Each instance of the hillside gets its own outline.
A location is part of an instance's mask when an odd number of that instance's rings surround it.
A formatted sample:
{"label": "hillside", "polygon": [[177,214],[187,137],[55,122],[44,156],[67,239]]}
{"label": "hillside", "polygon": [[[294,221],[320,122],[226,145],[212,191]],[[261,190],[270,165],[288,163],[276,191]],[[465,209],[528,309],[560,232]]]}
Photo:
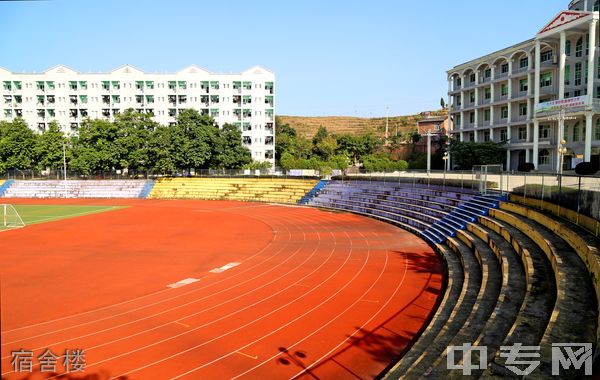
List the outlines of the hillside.
{"label": "hillside", "polygon": [[[301,135],[311,138],[317,131],[320,126],[326,127],[329,133],[336,134],[350,134],[354,135],[363,134],[371,132],[377,135],[383,136],[385,132],[386,118],[366,118],[342,116],[309,117],[299,116],[278,116],[279,121],[285,124],[289,124],[293,128]],[[410,131],[416,128],[418,121],[425,117],[421,114],[416,115],[398,116],[391,116],[388,120],[388,127],[390,136],[396,133],[396,128],[398,128],[398,133]],[[448,111],[431,111],[431,115],[445,114]]]}

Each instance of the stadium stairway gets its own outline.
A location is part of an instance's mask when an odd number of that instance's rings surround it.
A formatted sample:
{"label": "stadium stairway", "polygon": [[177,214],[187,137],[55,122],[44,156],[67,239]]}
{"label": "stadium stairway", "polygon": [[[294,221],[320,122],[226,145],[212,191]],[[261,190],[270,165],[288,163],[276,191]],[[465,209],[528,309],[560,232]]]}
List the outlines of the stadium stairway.
{"label": "stadium stairway", "polygon": [[320,180],[309,192],[298,201],[298,204],[302,204],[304,205],[308,204],[310,200],[316,196],[320,191],[326,187],[329,181],[327,180]]}
{"label": "stadium stairway", "polygon": [[[600,278],[599,241],[592,233],[561,219],[506,200],[497,194],[482,196],[467,190],[444,188],[426,188],[378,183],[346,183],[332,181],[308,203],[314,206],[357,213],[392,223],[426,238],[422,233],[444,218],[463,223],[441,224],[436,239],[426,239],[439,253],[447,267],[447,285],[438,307],[419,337],[402,353],[398,353],[399,361],[393,364],[382,377],[387,379],[410,378],[463,378],[462,370],[447,368],[447,347],[467,345],[486,346],[486,368],[472,370],[471,378],[515,377],[500,352],[500,347],[521,344],[525,346],[540,346],[540,365],[530,374],[530,378],[549,378],[552,374],[552,343],[593,343],[594,358],[598,358],[600,284],[596,279]],[[571,367],[560,372],[560,379],[582,379],[584,368]],[[471,363],[479,363],[479,351],[473,350]],[[459,350],[454,357],[458,364],[462,357]]]}
{"label": "stadium stairway", "polygon": [[12,180],[5,180],[7,181],[0,180],[0,197],[2,197],[7,190],[12,184],[15,181],[11,179]]}
{"label": "stadium stairway", "polygon": [[145,199],[146,197],[147,199],[154,185],[154,180],[147,180],[144,185],[139,195],[139,198]]}

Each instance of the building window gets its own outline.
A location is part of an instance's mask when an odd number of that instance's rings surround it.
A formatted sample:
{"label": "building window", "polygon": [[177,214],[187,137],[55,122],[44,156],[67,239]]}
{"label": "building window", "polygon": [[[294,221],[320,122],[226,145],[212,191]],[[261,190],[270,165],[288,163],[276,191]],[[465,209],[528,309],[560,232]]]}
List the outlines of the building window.
{"label": "building window", "polygon": [[578,142],[579,140],[579,122],[577,122],[573,127],[572,137],[573,137],[572,141],[574,142]]}
{"label": "building window", "polygon": [[469,115],[469,123],[472,124],[475,122],[475,112],[470,112]]}
{"label": "building window", "polygon": [[462,80],[461,78],[457,78],[456,81],[456,86],[459,87],[462,85]]}
{"label": "building window", "polygon": [[547,87],[552,85],[552,74],[553,73],[549,72],[540,75],[540,87]]}
{"label": "building window", "polygon": [[456,124],[460,126],[461,124],[462,118],[461,120],[461,116],[462,115],[458,114],[456,116]]}
{"label": "building window", "polygon": [[525,57],[520,59],[519,64],[520,68],[524,68],[528,67],[529,61],[528,62],[528,57]]}
{"label": "building window", "polygon": [[489,142],[491,139],[491,135],[489,130],[485,130],[487,131],[484,131],[484,142]]}
{"label": "building window", "polygon": [[571,54],[571,44],[570,40],[567,40],[565,44],[565,54],[568,56],[572,55]]}
{"label": "building window", "polygon": [[505,63],[501,65],[501,73],[506,74],[504,73],[508,73],[509,69],[509,67],[508,63]]}
{"label": "building window", "polygon": [[585,53],[587,57],[589,54],[589,34],[590,33],[586,34],[586,53]]}
{"label": "building window", "polygon": [[502,129],[500,132],[500,141],[504,142],[507,141],[507,129]]}
{"label": "building window", "polygon": [[596,12],[600,10],[600,0],[595,0],[593,8],[593,11]]}
{"label": "building window", "polygon": [[546,165],[550,164],[550,155],[548,150],[546,149],[542,149],[539,153],[538,164],[541,165]]}
{"label": "building window", "polygon": [[461,95],[457,95],[456,98],[457,106],[460,106],[458,107],[462,106]]}
{"label": "building window", "polygon": [[470,95],[470,103],[474,103],[475,101],[475,92],[473,91],[471,91],[469,95]]}
{"label": "building window", "polygon": [[552,60],[553,56],[553,52],[552,50],[548,50],[541,53],[541,62],[544,62]]}
{"label": "building window", "polygon": [[486,87],[484,90],[484,98],[487,100],[491,99],[491,87]]}
{"label": "building window", "polygon": [[502,84],[501,87],[501,96],[507,96],[508,94],[508,85],[506,84]]}
{"label": "building window", "polygon": [[540,125],[539,128],[539,138],[542,139],[549,139],[550,137],[550,129],[549,125]]}
{"label": "building window", "polygon": [[596,122],[594,130],[594,140],[600,140],[600,119],[597,119]]}
{"label": "building window", "polygon": [[521,92],[527,92],[528,90],[528,79],[521,79],[519,82],[520,93]]}
{"label": "building window", "polygon": [[563,134],[563,141],[564,139],[566,143],[567,142],[569,141],[569,132],[568,134],[569,130],[569,128],[566,124],[564,127]]}
{"label": "building window", "polygon": [[485,121],[489,122],[490,120],[491,113],[490,109],[485,109],[484,112],[484,121]]}
{"label": "building window", "polygon": [[491,69],[489,68],[487,69],[485,69],[484,73],[484,77],[486,78],[490,78],[491,76]]}
{"label": "building window", "polygon": [[519,116],[527,116],[527,103],[520,103],[519,106]]}
{"label": "building window", "polygon": [[505,106],[501,107],[501,119],[507,119],[508,117],[508,106]]}
{"label": "building window", "polygon": [[518,138],[523,141],[527,140],[527,127],[519,127],[518,132]]}
{"label": "building window", "polygon": [[474,142],[475,140],[475,136],[474,132],[470,132],[469,135],[469,141]]}
{"label": "building window", "polygon": [[583,40],[581,37],[577,40],[575,50],[575,56],[578,57],[582,57],[583,49]]}
{"label": "building window", "polygon": [[475,73],[472,73],[470,76],[470,82],[473,83],[476,81],[476,77]]}

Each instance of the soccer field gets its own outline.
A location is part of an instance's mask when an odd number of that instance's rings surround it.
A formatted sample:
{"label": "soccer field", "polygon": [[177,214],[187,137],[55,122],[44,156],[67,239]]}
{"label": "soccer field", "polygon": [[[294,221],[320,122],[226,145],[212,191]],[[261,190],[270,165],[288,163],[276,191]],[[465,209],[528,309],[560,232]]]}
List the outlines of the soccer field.
{"label": "soccer field", "polygon": [[[94,206],[72,205],[13,205],[16,210],[22,219],[25,225],[54,221],[62,219],[98,213],[122,208],[126,206]],[[0,231],[4,229],[1,224],[0,226]]]}

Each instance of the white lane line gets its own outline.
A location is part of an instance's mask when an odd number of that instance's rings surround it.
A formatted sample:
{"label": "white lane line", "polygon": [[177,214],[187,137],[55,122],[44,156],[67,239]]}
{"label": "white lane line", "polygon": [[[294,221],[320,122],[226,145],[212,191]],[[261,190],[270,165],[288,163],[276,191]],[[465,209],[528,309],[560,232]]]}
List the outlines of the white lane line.
{"label": "white lane line", "polygon": [[229,263],[221,267],[213,269],[208,272],[212,273],[221,273],[225,271],[240,265],[240,263],[238,262],[231,262],[233,263]]}
{"label": "white lane line", "polygon": [[172,288],[177,288],[194,283],[199,281],[199,279],[191,278],[186,278],[186,279],[167,285],[167,287]]}

